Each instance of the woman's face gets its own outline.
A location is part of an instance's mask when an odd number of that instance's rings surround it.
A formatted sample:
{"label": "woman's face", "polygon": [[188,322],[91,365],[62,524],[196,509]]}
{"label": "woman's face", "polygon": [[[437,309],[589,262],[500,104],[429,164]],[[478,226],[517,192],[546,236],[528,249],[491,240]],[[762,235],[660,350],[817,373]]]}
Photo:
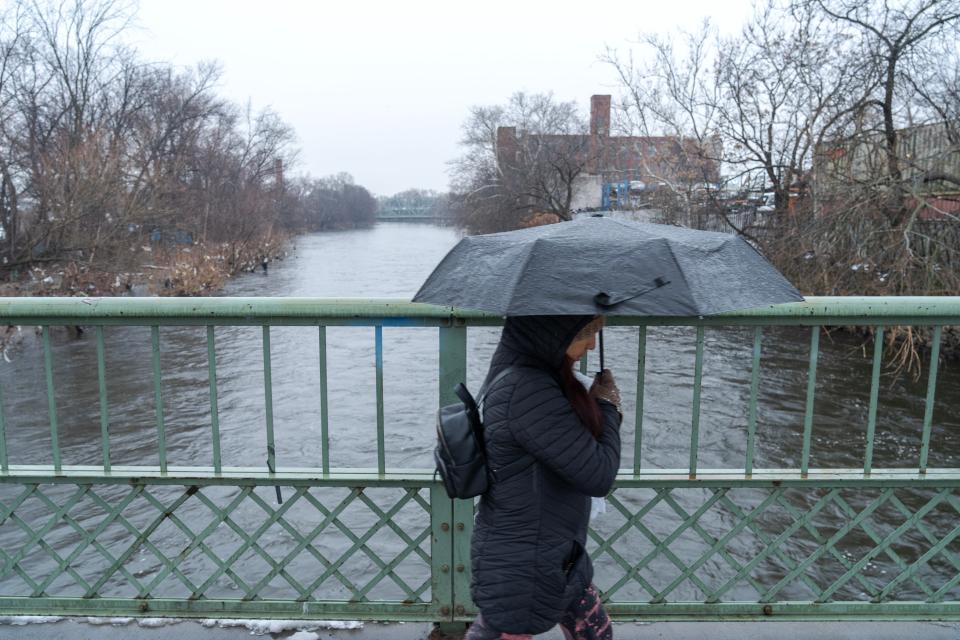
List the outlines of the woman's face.
{"label": "woman's face", "polygon": [[582,331],[575,337],[566,350],[566,355],[575,362],[580,360],[587,352],[595,348],[597,332],[603,327],[603,320],[601,317],[598,321],[592,322]]}

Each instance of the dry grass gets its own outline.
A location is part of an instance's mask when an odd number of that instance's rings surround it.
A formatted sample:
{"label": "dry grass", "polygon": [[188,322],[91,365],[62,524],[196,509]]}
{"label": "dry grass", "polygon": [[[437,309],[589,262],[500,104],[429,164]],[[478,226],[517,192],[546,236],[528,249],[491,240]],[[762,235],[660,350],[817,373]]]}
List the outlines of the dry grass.
{"label": "dry grass", "polygon": [[[910,210],[911,214],[898,219],[878,206],[876,199],[864,198],[833,204],[814,216],[808,204],[789,212],[756,216],[743,234],[805,295],[836,296],[951,296],[960,294],[960,223],[955,217],[922,215],[919,209]],[[884,334],[886,365],[898,373],[905,372],[917,377],[932,344],[932,328],[920,326],[886,327]],[[944,326],[940,355],[945,359],[960,359],[960,328]],[[685,214],[672,210],[672,222],[703,229],[706,220],[715,223],[724,217],[715,210],[705,217],[703,211]],[[866,343],[872,343],[874,331],[871,327],[846,327],[842,329],[864,337]]]}
{"label": "dry grass", "polygon": [[289,240],[289,236],[274,234],[270,237],[252,242],[233,242],[185,245],[139,247],[134,256],[125,256],[123,262],[113,259],[94,264],[78,261],[37,265],[22,273],[17,280],[0,285],[0,296],[113,296],[128,295],[139,288],[138,294],[169,296],[195,296],[211,295],[220,289],[228,278],[238,273],[258,269],[265,257],[271,261],[282,258],[284,247]]}

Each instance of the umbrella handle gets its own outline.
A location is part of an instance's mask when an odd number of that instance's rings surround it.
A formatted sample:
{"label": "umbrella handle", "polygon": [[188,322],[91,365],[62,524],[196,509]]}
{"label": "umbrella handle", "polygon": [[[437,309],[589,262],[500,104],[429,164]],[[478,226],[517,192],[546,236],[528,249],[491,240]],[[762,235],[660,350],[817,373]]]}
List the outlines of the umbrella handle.
{"label": "umbrella handle", "polygon": [[599,332],[599,348],[600,370],[601,374],[605,368],[604,361],[604,350],[603,331],[602,327]]}
{"label": "umbrella handle", "polygon": [[602,307],[608,308],[633,299],[670,284],[671,282],[660,277],[656,277],[653,282],[653,286],[644,289],[638,292],[630,294],[611,295],[605,292],[598,293],[594,297],[595,304]]}

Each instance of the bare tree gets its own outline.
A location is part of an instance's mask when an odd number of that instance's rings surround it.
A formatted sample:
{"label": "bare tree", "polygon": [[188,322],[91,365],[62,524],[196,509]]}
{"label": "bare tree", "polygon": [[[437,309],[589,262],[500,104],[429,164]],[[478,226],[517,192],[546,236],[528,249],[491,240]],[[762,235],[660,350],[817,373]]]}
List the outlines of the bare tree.
{"label": "bare tree", "polygon": [[8,269],[39,261],[68,260],[98,261],[137,260],[141,246],[165,233],[181,239],[235,243],[241,252],[289,221],[280,212],[296,209],[279,174],[296,163],[293,130],[272,111],[237,108],[216,95],[214,88],[221,72],[215,63],[204,63],[191,70],[177,70],[166,64],[146,64],[117,37],[130,27],[135,7],[122,0],[17,0],[7,8],[0,26],[0,219],[4,237],[2,265]]}
{"label": "bare tree", "polygon": [[[699,144],[702,149],[718,154],[727,186],[774,192],[774,216],[748,218],[749,228],[733,221],[730,193],[713,201],[713,212],[752,240],[807,292],[842,294],[871,293],[950,292],[960,289],[960,253],[956,248],[959,203],[948,194],[957,192],[960,158],[957,130],[960,114],[957,40],[960,5],[956,0],[917,0],[896,4],[857,0],[767,0],[735,37],[719,38],[708,28],[676,38],[651,35],[642,37],[638,49],[622,53],[608,50],[604,57],[619,72],[623,88],[620,125],[645,133],[682,135],[702,143],[715,136],[717,145]],[[684,213],[688,224],[700,224],[698,203],[678,198],[673,205]]]}
{"label": "bare tree", "polygon": [[22,52],[23,18],[19,4],[6,7],[0,14],[0,229],[2,229],[5,242],[0,253],[3,257],[2,264],[11,263],[16,249],[16,240],[19,233],[19,193],[20,185],[16,178],[17,154],[10,142],[13,133],[11,125],[15,117],[15,79],[19,76],[23,62]]}
{"label": "bare tree", "polygon": [[[821,123],[828,118],[832,101],[851,80],[841,60],[833,55],[838,42],[825,27],[823,19],[807,12],[787,21],[784,10],[768,5],[749,21],[738,36],[720,39],[707,22],[695,33],[682,33],[679,40],[656,34],[642,35],[639,54],[609,49],[603,57],[618,72],[624,92],[621,104],[621,124],[644,135],[672,135],[696,141],[687,155],[699,153],[724,165],[724,191],[773,191],[778,212],[786,210],[791,187],[806,180]],[[720,189],[708,193],[718,214],[728,213],[716,203]],[[679,200],[679,206],[690,207],[690,200]],[[726,219],[739,233],[747,231]]]}
{"label": "bare tree", "polygon": [[376,219],[377,201],[365,188],[355,183],[353,177],[346,172],[317,179],[302,179],[298,187],[302,194],[300,199],[301,215],[303,228],[310,231],[353,228],[373,225]]}
{"label": "bare tree", "polygon": [[[863,92],[855,96],[851,111],[857,115],[844,132],[847,136],[868,145],[878,140],[883,163],[871,177],[884,190],[883,209],[891,227],[898,228],[910,217],[910,186],[916,176],[914,171],[905,172],[911,160],[898,140],[903,129],[940,122],[949,131],[955,129],[949,103],[950,71],[944,74],[943,62],[956,61],[955,43],[960,33],[960,4],[954,0],[920,0],[892,6],[885,2],[854,2],[847,0],[817,0],[811,3],[796,5],[803,8],[811,6],[833,21],[838,31],[855,42],[857,54],[865,61],[859,69],[865,79]],[[956,175],[938,175],[939,179],[960,182]]]}
{"label": "bare tree", "polygon": [[452,190],[459,195],[454,198],[459,224],[473,231],[489,231],[515,228],[522,219],[536,213],[551,213],[562,219],[570,219],[577,181],[591,162],[592,149],[586,123],[573,102],[559,102],[550,94],[528,94],[519,92],[512,95],[506,104],[473,108],[463,126],[462,155],[451,163]]}

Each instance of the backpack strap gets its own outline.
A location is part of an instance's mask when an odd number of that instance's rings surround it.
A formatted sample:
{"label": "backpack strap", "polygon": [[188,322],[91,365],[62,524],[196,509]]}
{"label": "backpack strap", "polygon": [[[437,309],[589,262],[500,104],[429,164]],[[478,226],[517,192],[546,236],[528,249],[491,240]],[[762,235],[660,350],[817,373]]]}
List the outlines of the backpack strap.
{"label": "backpack strap", "polygon": [[[519,473],[535,463],[537,459],[531,454],[530,454],[498,469],[494,469],[488,466],[488,470],[493,481],[503,481]],[[483,407],[487,392],[491,388],[508,374],[525,367],[513,366],[508,366],[496,375],[489,383],[482,388],[478,394],[477,403],[481,419],[483,415]]]}

